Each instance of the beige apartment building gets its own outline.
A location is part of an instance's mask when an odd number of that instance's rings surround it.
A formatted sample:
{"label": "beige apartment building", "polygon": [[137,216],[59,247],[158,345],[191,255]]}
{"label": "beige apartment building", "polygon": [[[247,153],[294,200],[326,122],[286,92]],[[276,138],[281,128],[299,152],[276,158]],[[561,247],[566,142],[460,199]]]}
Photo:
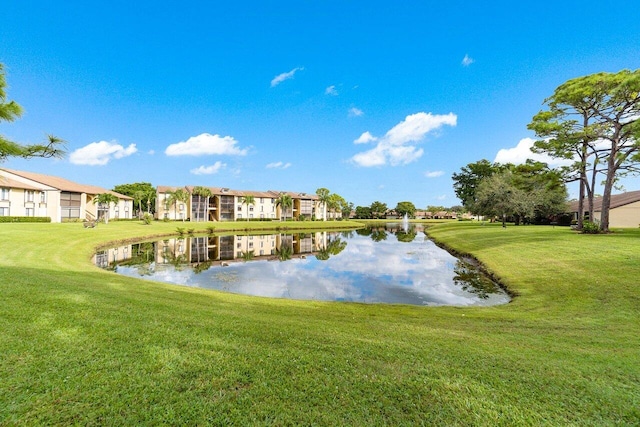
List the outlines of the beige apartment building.
{"label": "beige apartment building", "polygon": [[[59,222],[81,220],[95,220],[109,213],[109,219],[130,218],[133,212],[133,198],[100,187],[76,183],[59,177],[30,172],[0,168],[0,216],[50,217],[52,222]],[[105,193],[109,193],[118,197],[118,203],[107,206],[92,203],[96,196]]]}
{"label": "beige apartment building", "polygon": [[[286,218],[325,219],[325,210],[317,195],[304,193],[269,191],[248,191],[232,190],[228,188],[207,187],[211,193],[210,198],[194,194],[194,186],[177,187],[157,186],[156,213],[157,219],[182,220],[189,220],[194,222],[213,221],[233,221],[251,219],[264,219],[277,220],[286,217]],[[285,212],[275,203],[282,193],[290,196],[292,200],[292,207]],[[178,201],[172,200],[171,194],[179,188],[185,190],[188,195],[188,201]],[[248,204],[244,203],[244,198],[251,195],[254,199],[254,203]]]}

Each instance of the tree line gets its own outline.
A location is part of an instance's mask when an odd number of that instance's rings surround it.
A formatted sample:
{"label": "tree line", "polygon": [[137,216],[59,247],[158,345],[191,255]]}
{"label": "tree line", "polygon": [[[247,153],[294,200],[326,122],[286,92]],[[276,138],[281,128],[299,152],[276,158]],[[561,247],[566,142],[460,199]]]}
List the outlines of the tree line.
{"label": "tree line", "polygon": [[603,192],[599,228],[602,232],[609,232],[609,215],[612,192],[622,177],[640,172],[640,70],[623,70],[617,73],[598,73],[569,80],[557,88],[552,95],[542,102],[547,107],[535,115],[527,127],[539,137],[531,151],[570,161],[570,165],[552,169],[543,163],[530,161],[521,166],[492,164],[486,160],[470,163],[452,176],[456,194],[466,208],[476,214],[521,218],[557,215],[566,211],[562,196],[566,199],[566,183],[579,182],[579,188],[577,228],[583,230],[585,210],[592,221],[594,217],[595,186],[602,185]]}
{"label": "tree line", "polygon": [[[354,213],[356,219],[385,219],[389,214],[393,213],[402,218],[405,214],[410,218],[414,218],[418,209],[415,204],[409,201],[402,201],[397,203],[394,209],[390,209],[387,204],[379,201],[375,201],[369,206],[356,206]],[[440,212],[451,212],[460,213],[465,212],[465,208],[462,206],[458,206],[448,207],[431,205],[425,208],[425,212],[430,212],[433,216]]]}

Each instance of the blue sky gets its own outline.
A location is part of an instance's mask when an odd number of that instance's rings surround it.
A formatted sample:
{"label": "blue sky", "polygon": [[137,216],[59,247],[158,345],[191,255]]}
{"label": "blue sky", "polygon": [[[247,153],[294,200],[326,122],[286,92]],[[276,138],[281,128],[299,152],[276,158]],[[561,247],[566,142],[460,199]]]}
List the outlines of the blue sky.
{"label": "blue sky", "polygon": [[[419,207],[459,204],[452,189],[451,175],[467,164],[481,159],[523,161],[532,133],[525,128],[546,97],[568,79],[597,72],[640,68],[640,11],[634,1],[620,1],[614,8],[601,1],[534,2],[420,1],[392,2],[319,1],[157,2],[105,1],[19,1],[3,4],[0,31],[0,60],[6,67],[9,97],[22,105],[26,113],[17,122],[0,124],[0,134],[22,143],[40,142],[48,132],[67,140],[69,154],[64,160],[8,160],[3,167],[41,172],[108,188],[118,184],[145,181],[157,185],[206,185],[248,190],[284,190],[311,192],[324,186],[357,205],[367,206],[378,199],[392,207],[407,199]],[[625,180],[626,190],[640,189],[640,177]]]}

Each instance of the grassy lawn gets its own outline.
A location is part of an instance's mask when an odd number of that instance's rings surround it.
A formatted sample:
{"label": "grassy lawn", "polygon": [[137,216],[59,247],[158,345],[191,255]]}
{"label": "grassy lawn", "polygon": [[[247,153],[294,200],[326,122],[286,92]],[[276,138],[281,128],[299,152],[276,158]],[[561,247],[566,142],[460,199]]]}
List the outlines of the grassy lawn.
{"label": "grassy lawn", "polygon": [[[517,296],[509,305],[487,308],[423,307],[292,301],[250,297],[142,281],[101,270],[89,264],[95,247],[107,241],[173,233],[177,227],[206,229],[204,224],[114,222],[87,230],[80,224],[0,224],[0,425],[137,425],[141,424],[234,425],[640,425],[640,229],[630,229],[603,236],[578,235],[566,228],[482,226],[470,223],[435,224],[429,231],[433,238],[461,252],[473,254]],[[290,223],[286,226],[335,226],[347,223]],[[252,226],[277,227],[279,223],[248,223]]]}

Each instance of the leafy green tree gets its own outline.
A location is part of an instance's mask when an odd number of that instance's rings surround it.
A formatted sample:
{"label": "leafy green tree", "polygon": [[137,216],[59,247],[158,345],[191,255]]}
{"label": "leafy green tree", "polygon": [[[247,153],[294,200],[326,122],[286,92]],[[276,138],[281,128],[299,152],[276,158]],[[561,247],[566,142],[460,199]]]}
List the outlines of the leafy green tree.
{"label": "leafy green tree", "polygon": [[246,205],[247,207],[247,221],[249,221],[249,209],[250,205],[254,205],[255,203],[255,197],[252,195],[248,195],[243,197],[242,198],[242,204]]}
{"label": "leafy green tree", "polygon": [[501,165],[497,164],[492,164],[487,160],[483,159],[477,162],[468,164],[461,168],[461,173],[454,173],[452,176],[454,183],[453,187],[456,195],[466,209],[477,214],[474,207],[477,187],[482,179],[490,176],[497,172],[499,172],[503,169]]}
{"label": "leafy green tree", "polygon": [[330,191],[326,188],[323,187],[316,190],[316,194],[319,198],[319,200],[322,204],[324,212],[323,213],[323,220],[326,221],[327,217],[327,207],[328,207]]}
{"label": "leafy green tree", "polygon": [[334,194],[330,194],[329,199],[328,206],[327,204],[328,209],[331,214],[331,218],[334,219],[336,218],[336,213],[341,210],[342,205],[345,201],[340,195],[333,193]]}
{"label": "leafy green tree", "polygon": [[105,216],[105,224],[108,224],[109,218],[109,214],[112,202],[115,206],[119,202],[119,198],[113,194],[108,193],[97,194],[93,201],[94,204],[106,205],[107,208]]}
{"label": "leafy green tree", "polygon": [[404,216],[405,214],[409,217],[413,217],[415,214],[416,209],[415,205],[411,202],[407,201],[402,201],[404,202],[398,202],[395,209],[397,213],[401,216]]}
{"label": "leafy green tree", "polygon": [[349,219],[352,211],[354,210],[354,204],[350,202],[345,201],[342,205],[341,208],[342,218],[344,218]]}
{"label": "leafy green tree", "polygon": [[437,213],[443,211],[447,211],[447,210],[444,206],[434,205],[430,205],[425,209],[429,212],[430,212],[435,215]]}
{"label": "leafy green tree", "polygon": [[550,169],[546,163],[529,160],[525,163],[517,166],[512,165],[508,165],[511,172],[511,178],[513,185],[528,194],[533,196],[535,202],[534,211],[534,215],[539,218],[545,218],[557,214],[565,212],[566,206],[567,192],[562,173],[558,170]]}
{"label": "leafy green tree", "polygon": [[[43,144],[22,145],[7,139],[0,134],[0,163],[10,157],[14,157],[31,158],[35,157],[52,158],[62,158],[65,154],[64,146],[65,141],[52,135],[47,135],[46,140]],[[23,111],[22,107],[14,101],[7,100],[7,95],[6,90],[7,85],[4,70],[4,65],[0,62],[0,123],[3,121],[12,122],[21,116]]]}
{"label": "leafy green tree", "polygon": [[[544,101],[550,108],[537,114],[528,127],[544,140],[536,142],[535,150],[558,157],[577,158],[572,170],[579,175],[580,184],[579,217],[582,218],[583,200],[586,192],[589,200],[589,210],[593,209],[593,187],[595,183],[595,174],[602,172],[605,176],[602,200],[600,230],[608,232],[611,194],[617,180],[627,172],[637,172],[640,161],[640,70],[623,70],[617,73],[599,73],[572,79],[557,88],[553,95]],[[591,171],[591,184],[587,178],[587,168]],[[605,168],[599,169],[600,163]]]}
{"label": "leafy green tree", "polygon": [[374,201],[371,205],[370,207],[372,216],[372,218],[377,219],[383,218],[385,216],[388,209],[386,203],[383,203],[379,201]]}
{"label": "leafy green tree", "polygon": [[358,219],[368,219],[372,218],[371,208],[369,207],[357,206],[355,209],[355,217]]}
{"label": "leafy green tree", "polygon": [[511,172],[507,171],[484,178],[478,185],[475,194],[475,199],[474,208],[478,214],[494,217],[500,217],[505,228],[507,216],[516,215],[533,215],[534,209],[534,205],[533,201],[526,192],[517,188],[512,181]]}
{"label": "leafy green tree", "polygon": [[113,189],[113,191],[133,198],[138,204],[140,211],[144,211],[151,213],[155,210],[156,190],[149,182],[140,182],[136,183],[116,185]]}

